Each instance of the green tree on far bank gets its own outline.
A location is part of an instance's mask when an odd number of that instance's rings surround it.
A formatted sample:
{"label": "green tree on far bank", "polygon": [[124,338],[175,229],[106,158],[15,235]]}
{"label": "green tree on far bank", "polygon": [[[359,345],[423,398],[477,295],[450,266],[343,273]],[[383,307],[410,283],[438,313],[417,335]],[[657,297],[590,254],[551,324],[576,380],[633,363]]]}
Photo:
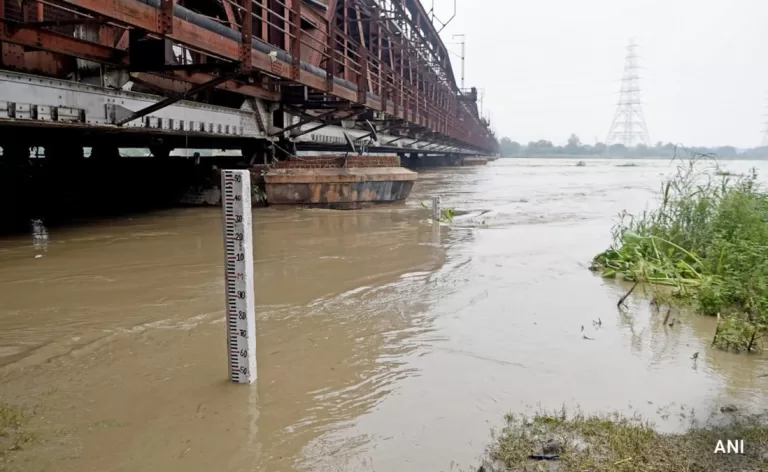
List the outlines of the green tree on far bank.
{"label": "green tree on far bank", "polygon": [[[622,144],[613,144],[609,146],[599,141],[593,145],[584,144],[576,134],[571,134],[565,146],[558,146],[547,140],[530,141],[526,146],[505,136],[501,139],[499,145],[499,151],[502,157],[565,157],[574,156],[597,157],[626,158],[671,158],[684,147],[673,143],[658,142],[652,146],[647,146],[643,144],[628,148]],[[760,147],[744,150],[740,150],[733,146],[728,145],[711,148],[696,146],[684,149],[692,153],[703,155],[715,156],[720,159],[768,159],[768,147]]]}

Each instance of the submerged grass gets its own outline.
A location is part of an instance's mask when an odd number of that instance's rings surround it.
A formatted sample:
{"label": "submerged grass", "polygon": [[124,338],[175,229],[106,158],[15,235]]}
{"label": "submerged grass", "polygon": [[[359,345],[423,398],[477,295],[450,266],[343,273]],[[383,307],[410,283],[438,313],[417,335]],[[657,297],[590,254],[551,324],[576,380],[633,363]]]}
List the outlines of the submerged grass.
{"label": "submerged grass", "polygon": [[27,411],[20,407],[16,406],[0,401],[0,465],[9,454],[22,449],[24,445],[31,443],[34,439],[34,436],[28,432],[26,428],[29,418]]}
{"label": "submerged grass", "polygon": [[[737,177],[721,170],[709,156],[695,156],[688,160],[680,162],[675,175],[661,185],[659,208],[639,215],[621,214],[619,223],[614,227],[612,247],[594,257],[592,268],[608,278],[617,278],[647,284],[652,289],[655,303],[671,305],[680,303],[692,305],[700,314],[716,316],[720,319],[713,344],[723,349],[745,352],[761,349],[763,337],[768,333],[768,193],[758,184],[756,171]],[[672,290],[657,290],[653,286],[670,286]]]}
{"label": "submerged grass", "polygon": [[[578,412],[570,415],[565,410],[558,412],[537,414],[531,417],[507,414],[505,427],[496,435],[486,454],[481,470],[488,472],[549,471],[569,472],[574,471],[616,471],[631,472],[650,471],[669,472],[740,471],[768,471],[768,427],[763,416],[734,416],[727,424],[702,428],[694,428],[683,434],[662,434],[655,431],[652,424],[637,417],[625,417],[618,414],[604,415],[588,415]],[[714,454],[719,441],[744,439],[744,454]],[[540,461],[529,459],[530,455],[553,449],[553,443],[558,456],[554,461]]]}

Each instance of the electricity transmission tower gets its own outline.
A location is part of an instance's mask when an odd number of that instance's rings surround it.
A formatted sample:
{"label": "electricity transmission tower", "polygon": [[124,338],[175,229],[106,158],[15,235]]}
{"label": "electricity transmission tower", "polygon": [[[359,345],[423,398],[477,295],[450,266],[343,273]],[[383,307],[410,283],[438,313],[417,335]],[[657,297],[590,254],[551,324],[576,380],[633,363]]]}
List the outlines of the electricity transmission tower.
{"label": "electricity transmission tower", "polygon": [[607,145],[619,143],[627,147],[631,147],[640,144],[651,146],[651,142],[644,119],[640,94],[638,57],[636,51],[638,46],[630,39],[627,49],[627,54],[625,60],[623,76],[621,82],[620,94],[616,110],[606,141]]}

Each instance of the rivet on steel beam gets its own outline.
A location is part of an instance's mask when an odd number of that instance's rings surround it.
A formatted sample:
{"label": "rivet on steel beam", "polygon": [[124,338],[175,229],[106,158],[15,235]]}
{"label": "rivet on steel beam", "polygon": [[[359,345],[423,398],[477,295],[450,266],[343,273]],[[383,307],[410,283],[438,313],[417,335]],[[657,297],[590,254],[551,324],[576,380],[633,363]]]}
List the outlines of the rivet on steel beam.
{"label": "rivet on steel beam", "polygon": [[160,0],[160,11],[158,17],[158,29],[164,34],[169,34],[173,33],[173,14],[174,0]]}

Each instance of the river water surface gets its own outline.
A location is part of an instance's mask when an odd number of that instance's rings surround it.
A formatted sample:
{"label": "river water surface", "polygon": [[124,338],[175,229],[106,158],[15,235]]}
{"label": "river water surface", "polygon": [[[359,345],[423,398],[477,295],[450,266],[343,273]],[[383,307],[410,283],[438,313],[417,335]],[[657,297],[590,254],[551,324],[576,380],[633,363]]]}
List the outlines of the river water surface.
{"label": "river water surface", "polygon": [[[48,238],[17,237],[0,240],[0,400],[29,407],[38,441],[12,456],[9,470],[92,471],[438,471],[475,464],[505,413],[567,405],[588,411],[611,410],[642,414],[667,432],[681,429],[693,417],[704,420],[724,402],[757,411],[768,407],[768,357],[725,354],[709,348],[715,327],[712,319],[682,316],[671,329],[650,311],[641,293],[631,299],[628,314],[619,314],[615,303],[626,289],[587,270],[590,258],[610,245],[610,230],[620,210],[640,211],[651,206],[662,177],[675,170],[668,161],[595,161],[578,168],[572,160],[498,160],[486,166],[423,171],[406,205],[357,211],[254,209],[254,228],[259,380],[250,387],[227,382],[220,209],[178,209],[48,231]],[[421,204],[436,195],[461,214],[451,226],[434,227]],[[729,162],[729,170],[745,171],[755,163]]]}

